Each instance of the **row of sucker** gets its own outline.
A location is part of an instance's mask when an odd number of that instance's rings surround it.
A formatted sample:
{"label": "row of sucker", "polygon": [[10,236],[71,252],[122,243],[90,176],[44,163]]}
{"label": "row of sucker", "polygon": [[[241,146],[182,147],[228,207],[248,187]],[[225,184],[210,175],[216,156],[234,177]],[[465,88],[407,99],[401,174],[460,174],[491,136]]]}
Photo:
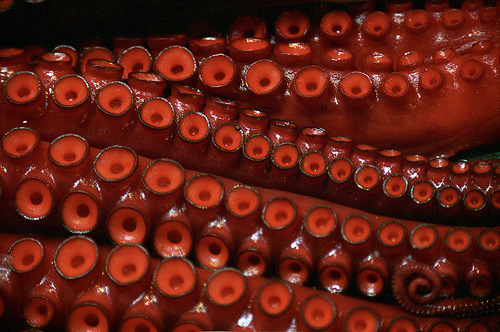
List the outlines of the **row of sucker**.
{"label": "row of sucker", "polygon": [[[152,73],[131,72],[126,83],[117,80],[122,79],[122,71],[119,65],[104,60],[92,59],[83,77],[65,72],[55,76],[53,70],[22,71],[12,74],[5,84],[4,92],[6,120],[2,122],[2,133],[17,125],[26,125],[38,131],[43,139],[51,140],[62,134],[75,133],[88,138],[92,146],[101,147],[117,143],[131,147],[140,154],[153,158],[162,157],[172,158],[193,169],[204,170],[253,184],[298,192],[370,211],[375,213],[450,224],[460,214],[465,225],[477,222],[493,225],[492,219],[498,217],[500,209],[499,168],[497,160],[450,163],[446,158],[426,158],[420,155],[405,155],[398,150],[377,148],[369,144],[356,143],[346,136],[332,136],[320,127],[300,127],[293,121],[273,119],[264,111],[252,108],[223,97],[207,95],[199,90],[183,85],[174,85],[167,99],[163,93],[167,85],[166,79]],[[394,80],[393,87],[399,83],[400,74],[393,74]],[[52,59],[55,55],[64,53],[46,53],[46,57]],[[69,61],[67,54],[56,61]],[[429,68],[422,76],[437,70]],[[402,206],[411,206],[406,211]]]}
{"label": "row of sucker", "polygon": [[[453,39],[449,36],[438,36],[439,42],[409,40],[405,50],[432,45],[431,50],[419,50],[391,53],[398,46],[382,37],[377,42],[381,47],[365,45],[357,40],[351,42],[360,48],[351,49],[343,43],[329,41],[324,32],[311,33],[310,39],[286,39],[280,42],[281,24],[293,31],[302,31],[302,25],[310,25],[305,13],[285,12],[276,21],[276,37],[269,37],[267,24],[256,16],[236,19],[226,38],[212,31],[202,31],[208,37],[180,34],[142,38],[115,37],[113,52],[102,46],[84,47],[80,53],[70,46],[60,45],[49,54],[43,54],[44,48],[30,47],[23,56],[18,49],[2,49],[5,64],[1,71],[3,80],[14,71],[29,69],[26,60],[44,67],[58,61],[59,69],[51,69],[47,79],[51,84],[64,69],[67,74],[73,71],[59,63],[71,63],[84,78],[88,61],[97,58],[115,63],[91,63],[92,71],[100,70],[102,76],[93,83],[95,89],[109,78],[128,79],[128,73],[153,71],[167,81],[169,86],[180,83],[191,85],[213,95],[220,95],[237,101],[241,107],[259,108],[274,117],[296,122],[302,127],[323,127],[332,135],[355,136],[357,141],[386,149],[390,148],[432,156],[453,154],[465,148],[497,140],[498,106],[499,102],[495,88],[498,84],[498,40],[496,40],[499,20],[493,17],[484,31],[472,23],[466,25],[475,32],[468,34],[461,30],[452,30],[457,39],[456,44],[443,45],[443,41]],[[432,6],[428,11],[440,17],[451,16],[450,20],[456,23],[469,14],[477,21],[478,11],[483,10],[498,14],[496,7],[485,7],[478,3],[464,5],[464,14],[457,9],[449,10],[455,14],[445,15],[446,3],[440,8]],[[324,15],[323,20],[346,20],[350,22],[325,24],[340,33],[355,23],[385,31],[381,24],[363,23],[344,12],[335,11]],[[394,20],[400,23],[410,21],[423,27],[427,25],[420,20],[406,19],[400,15],[415,15],[407,6],[394,11]],[[382,12],[364,13],[360,16],[366,20],[381,21]],[[47,89],[52,85],[43,78],[39,77]],[[393,39],[406,40],[398,31]],[[466,126],[461,122],[461,118],[470,118]],[[66,52],[71,59],[66,59],[58,52]],[[465,41],[458,37],[467,35],[472,39]],[[12,64],[12,57],[17,57],[18,61]],[[319,30],[325,25],[318,22]]]}
{"label": "row of sucker", "polygon": [[136,244],[125,244],[114,247],[98,246],[91,238],[80,235],[64,239],[18,236],[10,234],[1,234],[2,272],[0,299],[0,317],[9,316],[18,328],[22,326],[55,330],[65,327],[69,331],[107,331],[111,329],[119,331],[139,331],[232,330],[258,331],[263,329],[282,330],[294,329],[308,331],[325,330],[329,329],[351,331],[418,331],[422,329],[430,331],[452,330],[489,331],[498,326],[498,322],[491,318],[471,319],[458,319],[424,318],[405,313],[395,307],[349,298],[291,284],[281,280],[246,276],[236,269],[224,268],[213,271],[194,267],[188,259],[181,257],[173,257],[161,260],[151,257],[145,248]]}
{"label": "row of sucker", "polygon": [[50,142],[40,141],[33,130],[22,127],[13,129],[4,139],[3,154],[0,159],[3,203],[0,208],[5,220],[2,224],[2,231],[63,235],[88,234],[100,241],[110,241],[117,245],[128,243],[145,244],[160,257],[182,256],[194,259],[201,268],[214,269],[230,266],[238,268],[246,275],[265,275],[280,278],[289,282],[319,287],[332,292],[346,292],[367,297],[381,297],[390,294],[389,281],[411,259],[434,266],[448,286],[441,296],[470,296],[486,300],[497,293],[497,267],[489,265],[498,258],[500,243],[499,227],[453,227],[378,216],[318,199],[282,191],[249,186],[232,180],[185,169],[178,163],[169,159],[152,160],[138,155],[129,148],[115,145],[101,150],[90,147],[84,138],[76,135],[63,135]]}

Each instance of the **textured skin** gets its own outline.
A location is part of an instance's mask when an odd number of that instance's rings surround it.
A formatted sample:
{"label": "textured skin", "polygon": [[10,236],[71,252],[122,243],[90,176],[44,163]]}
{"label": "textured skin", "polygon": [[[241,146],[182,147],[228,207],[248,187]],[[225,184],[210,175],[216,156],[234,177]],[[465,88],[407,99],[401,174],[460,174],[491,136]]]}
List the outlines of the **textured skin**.
{"label": "textured skin", "polygon": [[[169,330],[182,323],[185,316],[191,312],[190,308],[194,306],[204,315],[204,319],[188,320],[203,329],[228,330],[232,328],[247,328],[255,331],[275,327],[292,325],[301,330],[314,330],[304,323],[301,306],[307,298],[313,295],[327,296],[334,307],[334,321],[327,325],[340,330],[347,324],[346,315],[359,308],[370,308],[370,312],[375,314],[381,327],[387,326],[394,320],[401,317],[417,322],[417,326],[425,330],[437,322],[443,322],[438,318],[421,317],[406,313],[396,306],[384,304],[374,304],[363,300],[291,284],[290,289],[293,295],[292,305],[284,313],[275,317],[269,316],[262,312],[257,302],[258,290],[269,280],[262,277],[249,277],[241,276],[247,283],[243,298],[227,307],[219,306],[207,295],[205,288],[211,277],[224,270],[212,271],[193,267],[193,271],[197,278],[195,287],[182,296],[169,297],[162,293],[158,286],[159,280],[155,278],[154,273],[161,261],[147,255],[148,265],[143,273],[134,275],[133,282],[127,285],[120,285],[109,275],[110,268],[107,262],[112,246],[99,246],[97,262],[85,276],[74,279],[65,279],[63,275],[56,271],[53,263],[56,250],[63,240],[36,236],[27,238],[22,235],[2,234],[2,252],[6,252],[11,245],[20,240],[38,241],[45,251],[40,263],[33,269],[23,273],[9,272],[2,278],[2,300],[8,305],[3,313],[11,315],[10,322],[19,322],[18,317],[23,315],[23,304],[34,298],[41,296],[51,301],[57,309],[56,314],[64,313],[69,315],[83,305],[89,305],[106,314],[94,323],[94,328],[102,329],[107,323],[110,327],[120,328],[126,320],[137,315],[144,317],[158,330]],[[459,318],[448,321],[457,329],[463,329],[476,320],[468,318]],[[56,331],[63,320],[57,316],[44,327]],[[494,316],[480,318],[483,322],[491,326],[496,323]],[[234,318],[249,314],[252,319],[237,322]],[[491,306],[485,305],[479,309],[496,310],[498,303]],[[11,265],[3,259],[2,268],[9,270]],[[220,310],[226,310],[226,315],[215,315]],[[107,289],[106,293],[94,291],[98,289]],[[181,272],[187,283],[187,274]],[[177,307],[171,304],[176,303]]]}
{"label": "textured skin", "polygon": [[[30,297],[45,296],[54,307],[38,308],[40,316],[54,308],[55,317],[40,327],[52,330],[64,327],[72,309],[88,302],[103,312],[113,330],[138,313],[152,330],[169,330],[186,321],[206,330],[261,330],[269,328],[311,330],[302,313],[301,303],[312,294],[326,296],[335,306],[334,330],[372,326],[369,316],[377,318],[375,329],[386,330],[403,316],[421,331],[448,324],[460,331],[478,326],[493,330],[499,326],[498,262],[500,201],[498,159],[452,163],[444,158],[470,147],[500,141],[500,24],[498,7],[486,7],[479,1],[466,1],[461,10],[449,8],[446,2],[427,3],[424,10],[412,10],[408,3],[386,5],[386,12],[373,12],[371,5],[357,6],[350,16],[341,11],[313,13],[307,26],[307,15],[291,11],[266,27],[261,19],[247,16],[234,23],[226,38],[209,38],[212,28],[161,39],[147,38],[147,49],[142,38],[116,39],[113,53],[105,48],[87,49],[81,56],[87,60],[92,52],[104,61],[72,67],[62,55],[58,64],[47,62],[26,65],[26,54],[12,60],[0,59],[1,109],[0,133],[5,134],[0,161],[2,192],[1,214],[6,217],[0,231],[67,237],[82,232],[63,223],[63,203],[70,192],[84,193],[98,204],[96,225],[83,232],[99,242],[143,244],[158,259],[176,254],[192,259],[198,266],[215,270],[228,265],[242,270],[248,283],[243,298],[222,310],[202,289],[216,272],[197,268],[197,289],[181,300],[164,297],[153,285],[153,273],[160,260],[151,258],[146,277],[128,286],[119,285],[105,274],[105,258],[112,247],[102,245],[98,265],[87,276],[68,282],[53,268],[52,257],[61,239],[39,238],[46,250],[41,265],[26,275],[13,270],[8,254],[10,245],[26,235],[2,234],[0,252],[5,258],[2,264],[0,320],[17,328],[26,325],[22,310]],[[139,156],[130,176],[117,182],[103,180],[92,165],[100,150],[116,143],[132,148]],[[154,158],[167,157],[179,162],[185,176],[174,192],[161,196],[146,187],[143,173]],[[292,285],[293,303],[286,314],[272,317],[263,313],[257,302],[258,290],[268,277],[283,279]],[[78,134],[88,140],[89,151],[82,162],[69,168],[59,165],[48,157],[49,142],[66,133]],[[12,127],[32,127],[40,138],[32,151],[19,157],[8,154],[4,145]],[[207,207],[200,207],[207,199],[203,190],[194,203],[188,184],[202,172],[218,174],[204,190],[222,199]],[[237,36],[264,38],[264,50],[242,51],[230,42]],[[312,53],[284,55],[278,44],[308,43]],[[242,186],[259,200],[232,203],[227,193]],[[43,208],[48,197],[52,200],[46,213],[32,219],[22,207]],[[120,81],[122,73],[119,65],[149,72]],[[320,217],[309,225],[307,217],[314,211],[333,211],[333,218]],[[173,45],[174,63],[161,64],[162,50]],[[292,221],[286,228],[274,227],[289,213],[287,201],[294,207]],[[161,116],[154,112],[138,117],[155,100],[162,104]],[[162,238],[165,225],[177,225],[176,238]],[[24,83],[16,87],[10,77],[22,70]],[[305,26],[306,33],[291,37],[285,34],[291,21],[290,35]],[[255,203],[257,207],[246,215],[238,215],[238,211]],[[80,323],[95,327],[94,316],[88,316]],[[349,54],[353,57],[342,63],[331,57]],[[27,103],[14,101],[30,93],[35,97]],[[311,97],[303,97],[325,82],[325,87]],[[24,202],[21,189],[35,190]],[[316,73],[299,80],[304,68]],[[35,178],[39,187],[22,186]],[[327,236],[313,233],[330,226]],[[362,321],[350,320],[356,313],[364,315]],[[69,90],[61,89],[62,82],[74,84]],[[120,216],[121,207],[136,211]],[[132,46],[128,59],[119,56]],[[272,211],[273,201],[285,202]],[[268,93],[261,92],[276,83],[277,87]],[[37,48],[25,48],[33,55]]]}
{"label": "textured skin", "polygon": [[[175,118],[157,130],[154,123],[146,124],[138,118],[139,109],[147,98],[161,97],[166,82],[157,75],[150,74],[137,81],[129,79],[130,91],[127,85],[114,83],[100,93],[99,88],[112,82],[86,73],[89,86],[77,91],[85,99],[75,107],[64,107],[54,101],[50,87],[42,84],[38,98],[26,104],[16,104],[5,95],[5,121],[0,124],[5,133],[15,126],[28,126],[36,130],[43,139],[50,140],[65,133],[75,133],[87,138],[92,146],[103,148],[115,144],[127,145],[142,155],[152,158],[167,157],[178,161],[187,167],[218,174],[252,184],[298,192],[378,213],[425,221],[442,222],[453,219],[459,214],[463,215],[463,224],[476,220],[487,225],[495,225],[492,219],[498,216],[500,208],[497,160],[463,163],[452,166],[446,159],[428,159],[424,162],[398,150],[386,150],[354,141],[341,141],[339,137],[329,138],[329,132],[317,127],[308,127],[300,130],[290,124],[283,126],[268,120],[272,114],[260,113],[260,124],[255,127],[245,115],[244,102],[235,102],[223,98],[211,96],[183,86],[173,86],[163,117]],[[174,130],[185,115],[193,111],[205,114],[202,120],[209,132],[214,132],[221,124],[237,124],[246,138],[256,134],[266,135],[276,150],[278,144],[293,143],[300,152],[285,166],[289,181],[284,181],[275,175],[279,170],[272,171],[279,160],[272,156],[261,162],[265,166],[255,170],[247,166],[249,155],[242,152],[246,148],[239,137],[240,145],[234,147],[226,164],[220,164],[221,153],[208,134],[197,145],[198,152],[194,155],[188,146],[196,146],[185,141],[186,134]],[[320,170],[311,170],[297,166],[301,157],[316,150],[324,155],[317,155],[324,164]],[[431,191],[429,200],[424,204],[416,203],[414,186],[423,181],[427,183]],[[335,180],[335,166],[337,158],[348,158],[351,164],[342,180]],[[399,194],[390,194],[388,178],[395,175],[404,177]],[[451,203],[440,201],[441,190],[451,186],[458,198]],[[372,167],[369,176],[374,178],[370,185],[364,186],[363,179],[357,177],[358,169]],[[127,96],[122,99],[115,91],[108,101],[96,102],[100,97],[119,86]],[[109,100],[114,98],[120,101],[121,114],[112,114]],[[471,204],[468,199],[471,191],[482,203]],[[54,80],[70,73],[47,74]],[[305,185],[306,178],[316,177],[314,185]],[[285,92],[280,105],[286,105],[285,99],[294,96]],[[382,202],[372,205],[372,196],[378,196]],[[408,204],[417,206],[409,211],[403,208]],[[85,80],[75,77],[82,85]],[[154,139],[158,144],[150,145]],[[178,145],[186,147],[179,150]],[[44,101],[43,91],[47,94]],[[36,85],[31,89],[38,90]]]}
{"label": "textured skin", "polygon": [[[448,315],[458,317],[473,315],[486,315],[498,312],[499,299],[498,295],[490,299],[476,299],[472,298],[436,300],[439,295],[440,284],[439,275],[430,267],[420,263],[410,262],[405,265],[397,269],[392,281],[392,290],[395,297],[401,307],[410,312],[420,315]],[[429,287],[428,292],[425,296],[418,294],[417,287]]]}

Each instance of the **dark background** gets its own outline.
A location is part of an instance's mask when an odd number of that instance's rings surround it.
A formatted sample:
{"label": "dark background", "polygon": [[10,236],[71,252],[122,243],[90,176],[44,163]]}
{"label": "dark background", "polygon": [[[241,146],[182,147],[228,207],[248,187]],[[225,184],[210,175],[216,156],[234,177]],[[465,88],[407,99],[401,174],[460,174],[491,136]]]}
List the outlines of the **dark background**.
{"label": "dark background", "polygon": [[249,1],[235,0],[231,1],[217,0],[188,0],[184,1],[176,0],[47,0],[34,4],[24,0],[15,0],[14,5],[4,12],[0,12],[0,40],[1,46],[14,46],[18,47],[34,43],[43,45],[51,49],[55,46],[62,44],[68,44],[77,47],[84,39],[95,36],[103,37],[106,43],[110,43],[111,37],[118,35],[127,35],[144,36],[183,32],[205,20],[211,21],[224,32],[228,30],[230,24],[236,17],[255,13],[270,19],[276,18],[283,8],[300,8],[312,13],[321,12],[336,7],[341,8],[345,6],[328,0],[320,4],[309,1],[288,0],[282,1],[269,1],[257,0]]}
{"label": "dark background", "polygon": [[[209,20],[226,32],[234,18],[252,13],[259,15],[270,21],[272,29],[272,23],[283,10],[292,8],[303,10],[310,16],[312,21],[320,19],[323,14],[333,9],[345,9],[347,3],[365,3],[370,0],[328,0],[324,1],[302,0],[171,0],[44,0],[36,3],[26,0],[14,0],[14,5],[0,14],[0,46],[23,46],[29,44],[41,44],[51,49],[56,45],[67,44],[77,47],[85,38],[99,36],[109,43],[112,36],[119,35],[131,35],[144,36],[188,31],[189,28],[203,20]],[[383,10],[384,1],[377,0],[375,5],[376,9]],[[414,7],[423,8],[423,1],[414,1]],[[460,6],[459,0],[451,0],[452,6]]]}

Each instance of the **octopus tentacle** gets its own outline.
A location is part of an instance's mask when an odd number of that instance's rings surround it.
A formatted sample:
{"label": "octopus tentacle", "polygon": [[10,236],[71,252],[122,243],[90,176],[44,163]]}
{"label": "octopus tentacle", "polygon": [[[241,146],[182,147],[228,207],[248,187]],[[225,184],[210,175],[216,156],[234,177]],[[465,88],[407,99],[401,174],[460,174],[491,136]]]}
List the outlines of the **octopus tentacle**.
{"label": "octopus tentacle", "polygon": [[[452,283],[438,295],[452,295],[463,290],[465,283],[471,295],[485,298],[495,291],[496,269],[489,266],[498,256],[500,238],[497,228],[473,227],[469,228],[424,224],[409,220],[396,220],[298,194],[244,185],[233,180],[185,169],[178,163],[165,158],[153,160],[138,155],[130,148],[114,145],[102,150],[93,148],[81,136],[63,135],[50,143],[39,140],[35,132],[26,128],[18,128],[11,131],[3,143],[6,155],[0,158],[3,197],[6,203],[0,205],[0,211],[8,217],[2,224],[1,229],[20,232],[67,235],[71,234],[89,234],[101,242],[107,240],[119,245],[126,243],[142,244],[151,239],[154,250],[161,257],[193,255],[199,265],[212,269],[235,265],[249,275],[276,274],[292,283],[307,284],[317,271],[321,287],[333,292],[358,291],[363,296],[380,297],[386,294],[388,281],[395,272],[389,267],[401,264],[409,252],[413,258],[427,262],[446,260],[439,268],[439,278],[448,278]],[[357,281],[348,289],[348,276],[354,276]],[[414,296],[420,286],[416,282],[410,293]],[[440,285],[432,279],[429,288],[435,288]],[[464,258],[471,259],[470,264],[464,265]],[[274,262],[278,266],[275,272],[271,268]]]}
{"label": "octopus tentacle", "polygon": [[[500,297],[498,289],[500,246],[500,160],[456,161],[447,158],[468,147],[499,141],[500,6],[478,0],[465,0],[455,9],[446,1],[427,1],[416,10],[409,0],[376,4],[372,2],[338,6],[324,3],[286,6],[280,13],[262,9],[263,18],[245,13],[223,32],[212,22],[242,15],[233,10],[240,2],[210,11],[211,20],[200,22],[201,14],[185,8],[194,23],[185,33],[144,37],[114,36],[112,49],[97,39],[80,43],[81,50],[63,44],[51,50],[35,45],[17,49],[0,46],[0,211],[4,218],[0,230],[51,236],[0,234],[0,321],[14,331],[26,327],[55,329],[100,329],[148,331],[193,329],[212,330],[319,330],[378,331],[493,330],[499,328]],[[46,11],[53,30],[64,18],[52,19],[57,0],[18,3],[6,14],[2,13],[14,0],[0,1],[1,27],[8,25],[18,8]],[[140,26],[155,24],[154,15]],[[24,32],[11,41],[19,45]],[[145,35],[159,32],[145,27]]]}
{"label": "octopus tentacle", "polygon": [[[239,61],[231,51],[228,55],[214,54],[198,63],[193,52],[184,46],[174,45],[164,50],[165,54],[157,57],[153,69],[167,81],[169,86],[180,83],[188,84],[213,94],[220,94],[236,101],[243,107],[259,108],[269,112],[271,116],[296,121],[301,127],[322,126],[331,134],[353,136],[361,143],[366,143],[383,148],[397,148],[406,153],[420,153],[431,155],[451,155],[459,150],[458,142],[465,147],[485,142],[479,140],[495,140],[497,116],[494,87],[498,85],[498,76],[496,66],[498,62],[498,43],[491,39],[478,41],[471,45],[471,51],[466,54],[459,54],[452,49],[441,49],[428,56],[415,51],[393,58],[378,51],[361,57],[362,64],[345,70],[331,65],[331,61],[343,62],[338,49],[320,48],[310,52],[332,57],[330,61],[312,62],[313,66],[280,65],[269,60],[273,58],[268,54],[252,57],[245,53]],[[47,94],[53,81],[61,76],[64,68],[66,74],[74,73],[67,60],[56,55],[61,53],[50,52],[43,55],[34,70],[38,74]],[[481,138],[475,133],[474,138],[477,142],[468,139],[468,129],[455,120],[464,116],[473,118],[476,128],[483,127],[482,133],[492,133]],[[101,76],[97,79],[86,71],[87,61],[83,59],[80,71],[89,82],[94,92],[105,82]],[[6,73],[22,69],[30,69],[20,59],[11,64],[4,59]],[[102,60],[113,61],[112,57],[100,47],[85,50]],[[432,113],[437,99],[443,114],[449,114],[448,123],[444,124]],[[470,113],[472,99],[492,112]],[[10,53],[5,49],[6,57],[11,62],[20,56],[16,53]],[[269,48],[281,49],[264,39],[256,39],[252,43],[269,42]],[[270,82],[264,90],[259,84],[262,80]],[[429,135],[440,135],[439,144],[435,136],[431,145]],[[478,100],[479,91],[488,98]],[[214,62],[218,64],[218,70],[210,69]],[[271,72],[276,82],[268,79]],[[386,141],[390,137],[392,146],[388,146]],[[112,69],[100,63],[100,68]],[[454,146],[447,151],[452,139]],[[442,135],[448,131],[454,136]],[[461,103],[452,102],[463,98]],[[397,108],[397,113],[388,111]],[[265,70],[257,68],[274,68]]]}
{"label": "octopus tentacle", "polygon": [[[134,73],[127,83],[103,81],[72,75],[62,77],[46,90],[53,90],[52,98],[55,104],[51,112],[45,112],[41,95],[42,86],[38,83],[36,75],[29,72],[18,72],[7,80],[5,94],[13,113],[33,117],[28,123],[46,139],[54,139],[59,133],[74,132],[89,138],[92,145],[103,147],[110,144],[121,143],[132,147],[142,154],[151,157],[166,156],[180,161],[187,166],[202,170],[200,162],[203,158],[203,169],[242,180],[247,180],[249,175],[248,153],[243,152],[247,143],[239,137],[231,137],[228,130],[238,124],[247,140],[251,134],[265,134],[274,146],[269,164],[262,160],[263,167],[252,171],[252,180],[254,184],[296,191],[373,211],[403,217],[402,212],[414,219],[450,219],[463,212],[469,220],[478,219],[486,223],[499,212],[498,183],[493,176],[497,161],[488,162],[462,163],[459,167],[442,158],[426,160],[410,155],[404,156],[400,151],[379,149],[367,144],[355,144],[348,138],[328,137],[329,133],[321,128],[308,127],[298,130],[294,123],[268,119],[265,112],[249,109],[238,110],[242,104],[219,97],[208,97],[205,102],[205,94],[184,86],[174,86],[168,100],[162,99],[162,88],[166,83],[153,74]],[[296,167],[286,167],[289,181],[280,181],[274,174],[285,172],[277,158],[284,158],[282,143],[296,144],[294,160],[301,163]],[[345,173],[342,185],[335,180],[338,165],[344,157],[352,161],[348,169],[340,170]],[[53,126],[54,118],[66,119],[72,128]],[[24,100],[16,101],[21,89],[29,89]],[[221,167],[218,158],[225,158],[232,168]],[[408,203],[414,206],[408,211],[397,207]],[[196,127],[198,133],[195,137],[186,130]],[[98,90],[92,90],[93,82],[102,82]],[[199,152],[194,157],[185,151],[194,151],[196,145]],[[160,144],[151,147],[150,140],[161,140]],[[229,141],[243,144],[229,148]],[[376,198],[380,201],[374,205],[368,197]],[[319,161],[323,166],[312,171],[311,166],[317,167]],[[132,128],[126,136],[123,128]],[[90,97],[95,92],[95,103]],[[176,123],[178,131],[174,133]]]}
{"label": "octopus tentacle", "polygon": [[[32,327],[45,329],[76,328],[107,328],[118,326],[125,328],[148,327],[151,332],[157,329],[171,330],[180,325],[197,326],[206,330],[227,330],[233,327],[243,326],[255,330],[265,329],[272,325],[284,329],[294,326],[301,330],[316,330],[320,328],[355,329],[366,325],[374,327],[409,326],[424,330],[443,321],[439,318],[419,317],[412,313],[406,313],[400,308],[384,304],[373,305],[366,301],[337,294],[333,294],[279,280],[262,277],[249,277],[234,268],[223,268],[214,271],[196,267],[186,258],[175,256],[164,259],[155,258],[141,245],[128,243],[113,247],[106,245],[98,245],[87,236],[79,235],[66,239],[8,234],[0,234],[0,253],[9,258],[1,260],[2,276],[0,294],[0,317],[12,316],[10,322],[20,323],[24,321]],[[481,317],[481,324],[477,319],[461,318],[446,321],[448,326],[460,329],[476,324],[492,327],[496,320],[492,317]],[[431,272],[424,272],[413,280],[429,276],[432,280]],[[496,309],[497,302],[487,308]],[[409,275],[419,273],[413,268]]]}
{"label": "octopus tentacle", "polygon": [[426,264],[414,261],[407,261],[396,270],[393,276],[392,283],[392,291],[395,298],[399,305],[407,311],[417,315],[424,315],[431,316],[444,315],[456,317],[461,317],[473,315],[487,315],[500,311],[500,295],[495,293],[492,297],[482,298],[472,298],[468,297],[464,298],[438,299],[441,289],[441,280],[437,272],[430,266]]}

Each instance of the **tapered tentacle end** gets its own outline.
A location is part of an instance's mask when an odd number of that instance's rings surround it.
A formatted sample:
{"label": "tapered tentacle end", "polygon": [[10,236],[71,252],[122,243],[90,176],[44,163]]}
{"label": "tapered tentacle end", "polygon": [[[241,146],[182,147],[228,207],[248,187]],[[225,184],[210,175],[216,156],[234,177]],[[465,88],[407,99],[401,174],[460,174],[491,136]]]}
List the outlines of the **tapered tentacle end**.
{"label": "tapered tentacle end", "polygon": [[[399,305],[405,310],[417,315],[433,316],[440,315],[446,315],[458,317],[490,314],[492,312],[497,312],[500,305],[500,301],[498,294],[491,297],[475,298],[465,297],[452,300],[448,299],[439,300],[443,284],[436,270],[430,266],[419,262],[411,261],[407,261],[397,269],[392,278],[392,291],[395,298]],[[483,290],[488,283],[482,281],[476,286],[472,285],[473,291],[478,291],[477,295],[484,295]],[[487,294],[490,294],[491,290],[490,288]]]}

